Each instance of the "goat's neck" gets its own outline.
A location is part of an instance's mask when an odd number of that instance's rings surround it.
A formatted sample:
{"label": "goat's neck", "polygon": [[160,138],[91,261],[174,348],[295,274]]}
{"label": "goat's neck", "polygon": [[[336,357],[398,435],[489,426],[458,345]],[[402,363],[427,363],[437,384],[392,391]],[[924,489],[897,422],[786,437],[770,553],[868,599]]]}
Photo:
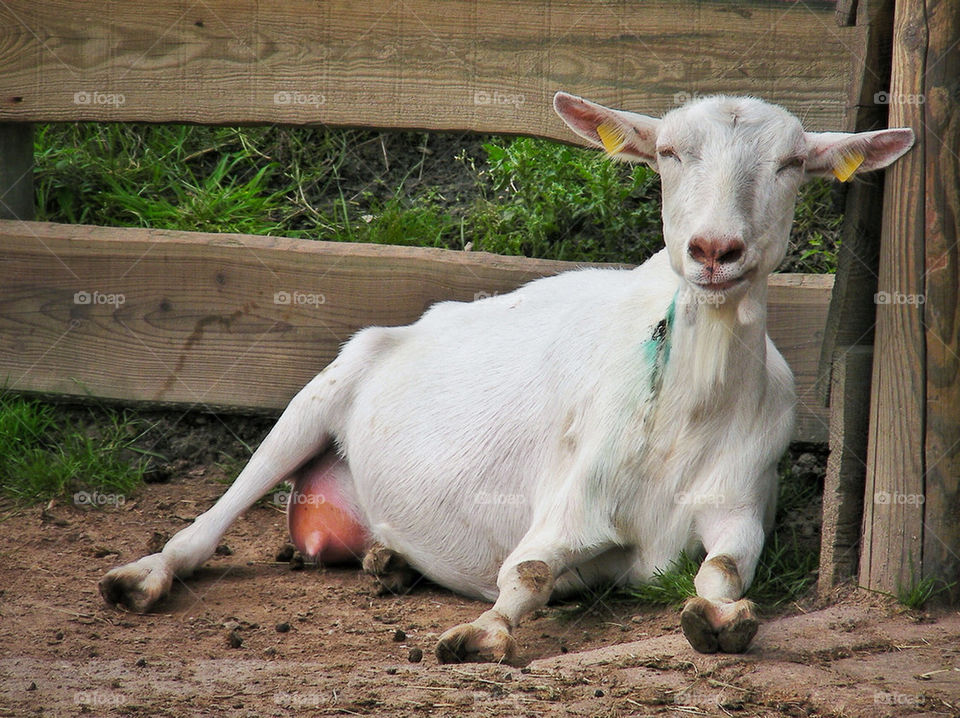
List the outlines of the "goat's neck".
{"label": "goat's neck", "polygon": [[759,281],[738,300],[717,304],[706,303],[685,282],[677,292],[669,329],[669,354],[664,368],[661,398],[669,396],[677,403],[676,408],[701,414],[729,409],[731,403],[759,396],[763,392],[766,376],[766,281]]}

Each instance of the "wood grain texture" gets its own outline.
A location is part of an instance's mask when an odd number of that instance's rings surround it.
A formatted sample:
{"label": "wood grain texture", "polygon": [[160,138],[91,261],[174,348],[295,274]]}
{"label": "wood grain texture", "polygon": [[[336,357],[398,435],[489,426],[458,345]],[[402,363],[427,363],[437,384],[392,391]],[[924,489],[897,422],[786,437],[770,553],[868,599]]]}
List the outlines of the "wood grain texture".
{"label": "wood grain texture", "polygon": [[858,570],[865,481],[869,408],[869,391],[863,392],[864,386],[869,387],[873,351],[871,346],[856,346],[837,352],[833,362],[830,415],[829,455],[824,482],[819,571],[818,576],[818,595],[827,600],[836,586],[854,576]]}
{"label": "wood grain texture", "polygon": [[[280,238],[0,221],[0,373],[14,390],[215,408],[280,409],[315,374],[334,358],[341,344],[360,328],[370,325],[402,325],[415,320],[430,305],[443,299],[472,300],[478,295],[509,291],[527,281],[578,266],[572,263],[430,249],[318,242]],[[810,401],[832,278],[818,275],[776,275],[770,279],[769,332],[797,374],[800,407],[796,439],[825,441],[827,420],[817,402]]]}
{"label": "wood grain texture", "polygon": [[657,115],[697,93],[755,94],[786,106],[817,131],[843,127],[852,64],[848,59],[862,41],[860,28],[836,26],[833,3],[675,1],[569,0],[406,0],[398,3],[296,0],[265,5],[255,0],[155,1],[148,5],[100,0],[7,0],[0,7],[0,121],[134,121],[221,124],[287,123],[517,133],[573,140],[551,109],[552,94],[560,88],[612,105]]}
{"label": "wood grain texture", "polygon": [[960,229],[960,37],[960,15],[956,3],[942,0],[926,0],[925,5],[929,33],[924,80],[924,141],[926,164],[924,195],[925,265],[925,303],[923,307],[926,346],[925,485],[923,557],[923,575],[954,583],[949,596],[954,603],[960,600],[960,434]]}
{"label": "wood grain texture", "polygon": [[[906,298],[924,295],[924,215],[916,209],[923,206],[927,141],[923,132],[923,106],[917,103],[898,102],[890,105],[890,125],[913,127],[918,136],[915,148],[887,170],[884,203],[882,242],[880,252],[878,291],[892,300],[877,306],[867,478],[864,505],[864,534],[860,568],[860,584],[874,589],[893,592],[917,579],[922,564],[924,471],[925,344],[921,305],[906,302]],[[895,11],[891,96],[921,95],[927,39],[923,0],[897,0]]]}
{"label": "wood grain texture", "polygon": [[[820,359],[821,367],[818,390],[821,401],[828,402],[831,383],[831,365],[836,351],[854,345],[872,345],[876,311],[873,297],[876,292],[883,200],[883,172],[877,172],[857,179],[849,188],[846,195],[836,278]],[[853,74],[860,82],[851,86],[847,131],[866,131],[887,127],[887,104],[878,101],[880,93],[889,91],[893,13],[893,0],[862,0],[854,4],[857,10],[856,24],[865,30],[865,43],[860,51],[852,54]],[[869,374],[865,374],[863,392],[869,392]]]}

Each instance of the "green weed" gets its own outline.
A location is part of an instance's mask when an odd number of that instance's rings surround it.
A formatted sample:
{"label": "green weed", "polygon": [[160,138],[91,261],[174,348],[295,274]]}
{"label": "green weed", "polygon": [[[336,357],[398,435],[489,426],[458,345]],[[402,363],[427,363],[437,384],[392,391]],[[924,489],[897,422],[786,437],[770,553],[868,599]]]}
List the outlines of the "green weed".
{"label": "green weed", "polygon": [[[125,412],[110,411],[97,413],[95,429],[87,428],[59,420],[53,406],[16,397],[8,393],[0,393],[0,495],[15,505],[26,505],[54,498],[65,498],[79,493],[78,504],[101,505],[105,503],[97,497],[124,497],[141,483],[146,463],[145,457],[133,448],[140,429],[138,421]],[[119,503],[107,498],[106,503]]]}
{"label": "green weed", "polygon": [[930,599],[939,594],[950,590],[956,582],[948,582],[943,579],[931,576],[921,579],[914,576],[908,584],[899,585],[896,593],[896,597],[899,603],[908,608],[918,610],[922,608]]}
{"label": "green weed", "polygon": [[[37,219],[73,223],[281,235],[328,240],[466,249],[577,261],[641,263],[662,245],[659,211],[659,180],[649,168],[611,162],[599,153],[538,139],[489,136],[484,138],[312,128],[232,128],[174,125],[101,124],[40,125],[35,136]],[[782,271],[835,272],[840,217],[833,207],[831,184],[817,181],[804,188],[798,201],[791,253]]]}

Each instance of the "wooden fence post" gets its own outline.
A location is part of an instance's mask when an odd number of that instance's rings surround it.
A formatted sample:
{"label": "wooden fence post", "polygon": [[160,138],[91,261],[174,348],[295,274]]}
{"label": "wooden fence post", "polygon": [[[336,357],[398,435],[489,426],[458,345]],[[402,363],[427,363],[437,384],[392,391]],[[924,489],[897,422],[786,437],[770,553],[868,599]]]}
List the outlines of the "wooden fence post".
{"label": "wooden fence post", "polygon": [[960,598],[960,416],[960,252],[957,245],[960,216],[960,56],[960,17],[952,0],[897,0],[895,10],[892,78],[890,96],[890,126],[912,126],[917,133],[917,145],[888,172],[886,180],[878,301],[860,581],[866,587],[891,592],[912,586],[925,577],[954,583],[948,598]]}
{"label": "wooden fence post", "polygon": [[[825,474],[818,593],[827,599],[836,585],[855,575],[858,568],[867,453],[867,432],[876,305],[877,276],[884,192],[883,173],[876,173],[852,184],[847,192],[835,283],[821,350],[818,384],[819,398],[830,406],[830,454]],[[839,24],[853,24],[862,29],[861,44],[852,49],[853,77],[859,78],[850,88],[848,131],[864,131],[887,127],[887,105],[877,101],[889,90],[894,0],[841,0],[836,11]]]}

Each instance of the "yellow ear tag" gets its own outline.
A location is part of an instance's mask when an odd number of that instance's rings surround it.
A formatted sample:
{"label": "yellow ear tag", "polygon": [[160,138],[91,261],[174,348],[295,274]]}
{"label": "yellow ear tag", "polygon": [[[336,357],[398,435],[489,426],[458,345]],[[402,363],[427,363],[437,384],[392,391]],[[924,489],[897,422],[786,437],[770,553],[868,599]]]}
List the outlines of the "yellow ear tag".
{"label": "yellow ear tag", "polygon": [[596,127],[596,131],[605,149],[609,155],[615,155],[621,151],[626,144],[626,137],[624,131],[618,126],[609,121],[605,121]]}
{"label": "yellow ear tag", "polygon": [[856,151],[841,154],[837,159],[833,168],[833,173],[838,180],[845,183],[854,173],[864,160],[864,155]]}

